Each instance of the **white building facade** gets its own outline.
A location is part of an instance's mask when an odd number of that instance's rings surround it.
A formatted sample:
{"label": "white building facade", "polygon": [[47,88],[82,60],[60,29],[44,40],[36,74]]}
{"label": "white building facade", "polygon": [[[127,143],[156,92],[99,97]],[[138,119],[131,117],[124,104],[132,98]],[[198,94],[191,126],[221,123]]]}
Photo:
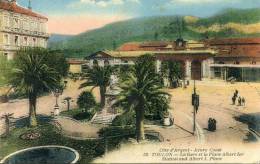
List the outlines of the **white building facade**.
{"label": "white building facade", "polygon": [[9,1],[7,0],[0,0],[0,50],[1,54],[5,55],[9,59],[13,59],[17,50],[22,47],[40,47],[47,48],[47,43],[49,36],[47,33],[47,29],[46,25],[48,18],[37,13],[33,12],[31,8],[23,8],[17,4],[16,0]]}

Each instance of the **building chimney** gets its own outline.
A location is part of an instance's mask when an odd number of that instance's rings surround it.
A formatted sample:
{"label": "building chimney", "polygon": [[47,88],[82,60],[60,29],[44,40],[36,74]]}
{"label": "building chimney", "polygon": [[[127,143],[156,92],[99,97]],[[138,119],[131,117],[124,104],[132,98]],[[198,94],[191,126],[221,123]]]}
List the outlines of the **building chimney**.
{"label": "building chimney", "polygon": [[28,3],[28,9],[32,10],[31,1],[32,0],[29,0]]}
{"label": "building chimney", "polygon": [[17,3],[17,1],[15,0],[10,0],[9,2],[14,5],[18,4]]}

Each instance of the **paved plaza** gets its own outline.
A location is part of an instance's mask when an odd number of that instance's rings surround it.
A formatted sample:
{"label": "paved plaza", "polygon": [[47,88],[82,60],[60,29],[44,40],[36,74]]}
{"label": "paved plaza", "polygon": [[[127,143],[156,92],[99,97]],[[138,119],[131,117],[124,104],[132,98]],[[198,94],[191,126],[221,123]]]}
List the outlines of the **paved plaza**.
{"label": "paved plaza", "polygon": [[[161,133],[165,139],[163,143],[155,144],[127,145],[123,145],[121,149],[107,154],[105,157],[95,160],[96,163],[103,162],[122,162],[126,159],[122,157],[127,157],[130,151],[135,153],[129,157],[129,162],[157,162],[172,162],[170,161],[163,161],[160,156],[145,157],[143,154],[147,152],[154,153],[158,153],[163,148],[177,148],[181,149],[186,148],[216,149],[221,148],[221,151],[233,152],[236,151],[244,153],[245,155],[238,158],[226,157],[220,162],[255,162],[259,158],[257,153],[260,149],[259,138],[255,133],[251,134],[248,124],[236,120],[235,118],[241,115],[258,115],[260,111],[260,97],[259,93],[260,87],[260,83],[240,83],[232,84],[220,81],[201,81],[196,83],[197,92],[200,96],[200,105],[196,120],[196,132],[194,136],[191,133],[193,129],[193,108],[191,105],[191,95],[193,92],[193,85],[191,85],[186,89],[180,88],[168,91],[172,94],[171,111],[174,118],[174,126],[168,128],[155,126],[146,126],[146,129],[152,129]],[[244,107],[232,105],[231,97],[236,89],[239,91],[239,95],[245,97],[246,101],[246,106]],[[207,130],[207,125],[209,117],[217,119],[217,129],[214,133]],[[248,135],[253,135],[258,141],[252,142],[254,143],[248,141]],[[204,162],[217,163],[217,160],[206,161]],[[259,120],[255,120],[255,124],[259,127]],[[201,162],[196,160],[188,162]],[[249,155],[251,159],[247,159]],[[175,159],[174,162],[178,162]]]}
{"label": "paved plaza", "polygon": [[[185,89],[182,88],[167,90],[172,96],[171,107],[170,111],[174,119],[174,125],[170,127],[159,126],[155,125],[146,125],[144,129],[160,132],[164,139],[164,143],[160,143],[160,146],[173,147],[191,147],[195,145],[199,146],[216,147],[224,146],[228,149],[242,147],[241,150],[248,150],[247,152],[259,151],[259,147],[257,147],[259,138],[259,126],[260,88],[260,83],[238,83],[232,84],[221,81],[196,81],[196,90],[200,97],[200,104],[198,112],[196,116],[196,130],[195,135],[192,134],[193,130],[193,108],[191,104],[191,96],[193,92],[193,82]],[[61,118],[57,119],[68,136],[76,136],[94,138],[98,137],[97,133],[101,126],[94,126],[87,123],[82,123],[67,119]],[[7,113],[15,113],[15,117],[17,118],[28,115],[28,100],[24,99],[25,100],[16,100],[4,104],[0,104],[0,115]],[[129,149],[138,149],[139,153],[137,159],[139,160],[142,153],[150,149],[149,147],[155,144],[127,145],[122,144],[122,149],[111,152],[101,159],[100,160],[109,162],[110,160],[114,162],[121,162],[119,157],[117,161],[112,157],[115,155],[125,157],[124,153],[129,153]],[[38,102],[37,113],[40,114],[50,115],[53,110],[55,99],[52,95],[39,98]],[[72,108],[76,106],[76,99],[82,90],[78,90],[79,82],[74,82],[70,81],[68,87],[60,98],[60,102],[64,97],[69,96],[73,98]],[[239,90],[239,96],[243,96],[246,100],[246,105],[244,106],[232,105],[231,99],[235,90]],[[214,118],[217,122],[217,130],[213,132],[208,131],[208,118]],[[241,116],[247,118],[251,116],[255,117],[254,121],[256,126],[252,130],[247,121],[237,120]],[[251,135],[255,139],[256,144],[251,144],[249,136]],[[66,105],[61,103],[60,104],[62,110],[66,110]],[[98,90],[95,90],[94,93],[98,100]],[[121,153],[123,155],[117,155]],[[143,160],[147,162],[145,158]]]}

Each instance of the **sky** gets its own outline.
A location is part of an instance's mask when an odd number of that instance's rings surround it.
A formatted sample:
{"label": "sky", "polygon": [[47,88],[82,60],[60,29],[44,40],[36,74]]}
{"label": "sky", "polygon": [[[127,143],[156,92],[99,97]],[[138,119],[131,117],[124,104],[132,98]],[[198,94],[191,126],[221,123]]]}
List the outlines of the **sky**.
{"label": "sky", "polygon": [[[166,15],[190,15],[202,17],[207,17],[215,14],[218,12],[227,8],[241,8],[245,9],[252,8],[260,8],[260,0],[31,0],[33,10],[42,14],[49,18],[48,25],[47,23],[49,33],[69,34],[78,34],[92,29],[99,28],[109,23],[139,17]],[[25,7],[28,7],[28,0],[17,0],[18,4]]]}

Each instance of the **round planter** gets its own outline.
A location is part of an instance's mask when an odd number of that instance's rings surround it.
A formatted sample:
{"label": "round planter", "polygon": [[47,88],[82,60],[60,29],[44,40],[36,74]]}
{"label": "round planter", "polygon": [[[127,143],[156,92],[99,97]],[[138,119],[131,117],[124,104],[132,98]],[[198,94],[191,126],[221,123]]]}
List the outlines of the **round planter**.
{"label": "round planter", "polygon": [[164,126],[170,126],[171,124],[170,118],[169,117],[165,117],[167,118],[164,118]]}
{"label": "round planter", "polygon": [[1,95],[0,98],[0,103],[6,103],[10,100],[8,100],[8,96],[6,95]]}

